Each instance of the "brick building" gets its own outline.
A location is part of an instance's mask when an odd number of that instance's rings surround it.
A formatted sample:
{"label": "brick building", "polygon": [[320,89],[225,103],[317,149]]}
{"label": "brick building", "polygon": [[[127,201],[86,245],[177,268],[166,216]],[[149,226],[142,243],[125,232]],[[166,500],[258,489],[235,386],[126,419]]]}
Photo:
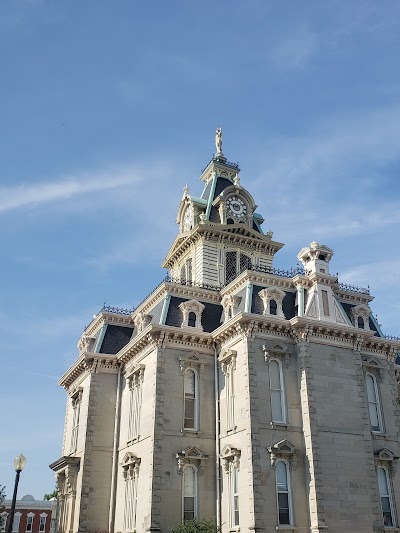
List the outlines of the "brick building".
{"label": "brick building", "polygon": [[62,456],[51,465],[57,477],[60,499],[58,532],[70,533],[100,530],[114,532],[167,532],[171,524],[198,516],[215,517],[223,532],[372,533],[399,531],[400,475],[395,473],[400,451],[399,364],[400,339],[385,336],[369,308],[373,298],[367,289],[342,284],[329,270],[334,251],[316,242],[302,248],[297,257],[302,266],[286,271],[274,269],[274,255],[284,246],[262,230],[263,217],[257,212],[255,201],[239,180],[239,168],[225,159],[218,141],[217,152],[201,175],[203,190],[199,197],[191,194],[186,186],[178,211],[179,232],[163,263],[169,275],[135,310],[104,307],[92,321],[79,341],[79,358],[58,382],[67,390],[67,403]]}
{"label": "brick building", "polygon": [[[29,495],[25,495],[21,499],[16,501],[15,511],[12,531],[15,533],[50,533],[51,529],[52,512],[55,510],[56,501],[35,500],[33,496]],[[5,500],[4,505],[4,510],[0,513],[3,519],[0,532],[7,532],[9,525],[9,517],[11,505],[11,500]]]}

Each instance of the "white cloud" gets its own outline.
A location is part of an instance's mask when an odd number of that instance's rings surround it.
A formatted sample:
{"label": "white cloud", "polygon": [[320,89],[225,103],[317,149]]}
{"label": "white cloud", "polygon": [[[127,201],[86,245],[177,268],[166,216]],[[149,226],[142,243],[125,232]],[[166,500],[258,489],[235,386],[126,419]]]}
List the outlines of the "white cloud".
{"label": "white cloud", "polygon": [[35,183],[27,185],[23,184],[15,187],[4,187],[0,188],[0,213],[23,208],[29,206],[37,206],[63,200],[71,200],[78,196],[100,191],[115,189],[140,180],[140,176],[134,171],[127,169],[118,169],[105,174],[100,173],[96,175],[81,175],[68,177],[63,180],[56,182]]}

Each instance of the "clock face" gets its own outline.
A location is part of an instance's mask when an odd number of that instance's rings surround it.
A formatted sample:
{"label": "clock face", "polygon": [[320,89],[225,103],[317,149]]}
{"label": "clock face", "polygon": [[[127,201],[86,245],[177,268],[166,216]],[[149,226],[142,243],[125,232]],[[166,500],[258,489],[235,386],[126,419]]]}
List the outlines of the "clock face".
{"label": "clock face", "polygon": [[234,215],[239,218],[241,218],[245,217],[246,213],[247,210],[246,205],[240,198],[234,196],[229,198],[228,197],[227,204],[228,210]]}
{"label": "clock face", "polygon": [[184,231],[188,231],[192,228],[193,222],[193,209],[191,205],[189,205],[185,212],[183,222],[183,229]]}

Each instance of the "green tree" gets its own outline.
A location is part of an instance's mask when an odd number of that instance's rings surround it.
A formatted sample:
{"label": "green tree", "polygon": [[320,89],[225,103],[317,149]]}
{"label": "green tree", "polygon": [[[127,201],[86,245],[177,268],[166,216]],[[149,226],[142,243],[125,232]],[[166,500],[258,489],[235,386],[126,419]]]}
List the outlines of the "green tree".
{"label": "green tree", "polygon": [[[4,501],[6,496],[5,493],[5,487],[0,485],[0,513],[4,511]],[[0,530],[2,527],[4,518],[1,517],[1,514],[0,516]]]}
{"label": "green tree", "polygon": [[178,524],[170,528],[171,533],[219,533],[219,528],[217,527],[216,520],[214,519],[200,518],[202,519],[195,518],[195,519]]}
{"label": "green tree", "polygon": [[47,493],[43,495],[43,500],[48,500],[46,501],[53,499],[53,498],[57,498],[57,489],[54,489],[52,493],[48,494]]}

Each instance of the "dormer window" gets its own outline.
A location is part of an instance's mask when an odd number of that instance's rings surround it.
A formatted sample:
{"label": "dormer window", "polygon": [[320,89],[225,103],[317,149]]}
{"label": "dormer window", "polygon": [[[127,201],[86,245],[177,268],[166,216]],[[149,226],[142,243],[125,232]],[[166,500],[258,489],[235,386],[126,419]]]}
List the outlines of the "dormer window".
{"label": "dormer window", "polygon": [[361,305],[354,306],[351,310],[354,325],[360,329],[369,330],[369,322],[370,310],[368,306],[364,304],[359,304]]}
{"label": "dormer window", "polygon": [[223,305],[224,315],[224,322],[225,322],[230,319],[238,313],[238,311],[239,305],[241,301],[241,297],[232,295],[226,295],[222,298],[221,303],[222,307]]}
{"label": "dormer window", "polygon": [[179,306],[183,316],[181,327],[190,327],[198,329],[203,330],[202,323],[201,324],[202,313],[205,307],[203,304],[194,299],[188,301],[182,302]]}
{"label": "dormer window", "polygon": [[269,287],[262,290],[258,293],[263,302],[264,309],[263,313],[265,316],[270,315],[274,315],[283,318],[285,318],[283,311],[283,300],[286,295],[284,291],[276,287]]}

